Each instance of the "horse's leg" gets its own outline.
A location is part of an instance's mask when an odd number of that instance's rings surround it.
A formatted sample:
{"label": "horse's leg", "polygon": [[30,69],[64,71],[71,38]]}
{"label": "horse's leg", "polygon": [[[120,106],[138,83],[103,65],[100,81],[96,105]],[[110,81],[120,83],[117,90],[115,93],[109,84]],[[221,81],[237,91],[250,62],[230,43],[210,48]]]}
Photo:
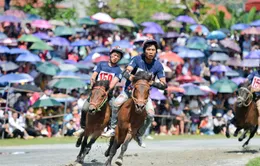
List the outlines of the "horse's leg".
{"label": "horse's leg", "polygon": [[237,127],[237,128],[234,133],[233,136],[236,137],[237,137],[237,136],[239,132],[242,128],[241,127]]}
{"label": "horse's leg", "polygon": [[81,134],[76,143],[76,147],[80,147],[83,137],[85,132],[81,133]]}
{"label": "horse's leg", "polygon": [[105,153],[105,157],[108,157],[109,155],[109,153],[113,144],[115,137],[116,136],[112,136],[110,139],[109,146]]}
{"label": "horse's leg", "polygon": [[87,142],[88,138],[89,137],[85,135],[83,141],[82,142],[81,149],[77,157],[76,162],[81,163],[81,165],[84,161],[84,157],[83,157],[86,150]]}
{"label": "horse's leg", "polygon": [[249,129],[246,129],[239,138],[238,140],[241,142],[242,140],[246,138],[246,134],[248,133]]}
{"label": "horse's leg", "polygon": [[248,139],[243,145],[242,147],[245,147],[247,144],[248,146],[248,144],[251,139],[251,137],[252,139],[257,131],[258,127],[258,125],[254,126],[256,127],[251,128],[250,133],[250,135]]}
{"label": "horse's leg", "polygon": [[227,138],[230,138],[229,125],[230,127],[231,120],[228,120],[227,124],[226,125],[226,133],[225,133]]}
{"label": "horse's leg", "polygon": [[132,139],[132,134],[128,133],[123,144],[122,143],[120,155],[118,157],[115,163],[120,166],[123,164],[123,156],[127,149],[129,143]]}

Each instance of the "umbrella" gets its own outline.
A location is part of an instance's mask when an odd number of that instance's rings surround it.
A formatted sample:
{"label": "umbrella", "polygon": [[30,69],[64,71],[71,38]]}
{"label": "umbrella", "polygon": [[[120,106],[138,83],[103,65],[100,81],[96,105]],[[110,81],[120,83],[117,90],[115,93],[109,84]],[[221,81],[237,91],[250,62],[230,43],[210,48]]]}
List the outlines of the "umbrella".
{"label": "umbrella", "polygon": [[226,28],[221,28],[217,31],[220,31],[226,34],[227,35],[231,34],[230,33],[230,30]]}
{"label": "umbrella", "polygon": [[8,38],[7,35],[2,32],[0,32],[0,40]]}
{"label": "umbrella", "polygon": [[118,46],[124,49],[132,48],[132,45],[129,41],[125,40],[121,40],[119,41],[115,41],[112,45],[112,47]]}
{"label": "umbrella", "polygon": [[61,71],[78,71],[78,69],[75,65],[71,64],[60,64],[59,67]]}
{"label": "umbrella", "polygon": [[215,66],[209,71],[214,72],[228,72],[226,71],[230,70],[230,68],[224,65],[217,65],[219,66]]}
{"label": "umbrella", "polygon": [[8,38],[1,40],[0,43],[12,46],[17,46],[18,44],[17,40],[14,38]]}
{"label": "umbrella", "polygon": [[65,23],[63,21],[57,20],[49,20],[49,22],[51,25],[58,26],[65,26]]}
{"label": "umbrella", "polygon": [[191,49],[206,50],[207,48],[207,42],[204,38],[200,37],[198,37],[194,36],[194,37],[189,38],[187,42],[186,47]]}
{"label": "umbrella", "polygon": [[8,16],[4,15],[6,16],[0,16],[0,22],[10,22],[17,23],[22,21],[18,18],[14,16]]}
{"label": "umbrella", "polygon": [[41,60],[38,55],[33,54],[28,52],[29,53],[26,53],[19,55],[16,59],[17,62],[40,62]]}
{"label": "umbrella", "polygon": [[228,49],[225,48],[221,46],[222,47],[218,46],[214,47],[214,46],[209,45],[207,49],[208,51],[215,52],[223,52],[228,53],[229,52]]}
{"label": "umbrella", "polygon": [[56,78],[73,78],[78,79],[89,80],[90,78],[90,76],[86,74],[78,73],[76,73],[72,71],[63,71],[59,72],[56,76],[53,77]]}
{"label": "umbrella", "polygon": [[167,91],[172,92],[177,92],[184,93],[185,91],[182,87],[176,86],[168,86],[167,89]]}
{"label": "umbrella", "polygon": [[115,24],[123,26],[135,27],[135,26],[134,22],[129,19],[125,18],[117,18],[112,22]]}
{"label": "umbrella", "polygon": [[36,20],[42,19],[41,16],[34,14],[26,14],[27,19],[26,17],[26,19],[31,21]]}
{"label": "umbrella", "polygon": [[247,59],[260,59],[260,50],[256,50],[254,51],[250,51],[250,53],[244,58]]}
{"label": "umbrella", "polygon": [[144,34],[164,34],[164,32],[161,27],[152,26],[150,27],[146,27],[143,31]]}
{"label": "umbrella", "polygon": [[47,75],[51,75],[53,76],[60,72],[60,70],[57,66],[52,64],[53,63],[44,62],[46,63],[43,63],[39,65],[36,66],[38,67],[36,67],[38,71],[42,73]]}
{"label": "umbrella", "polygon": [[246,78],[242,77],[237,77],[230,79],[237,84],[238,85],[239,85],[245,82]]}
{"label": "umbrella", "polygon": [[192,82],[196,81],[199,82],[203,80],[199,77],[197,76],[196,76],[182,75],[184,76],[178,76],[175,80],[178,82]]}
{"label": "umbrella", "polygon": [[5,82],[12,83],[21,83],[30,82],[34,80],[33,77],[30,76],[30,75],[23,73],[16,74],[10,73],[12,74],[2,75],[0,78],[0,82],[3,83],[7,83]]}
{"label": "umbrella", "polygon": [[60,89],[68,89],[83,88],[85,85],[86,84],[82,81],[78,79],[72,78],[63,78],[55,82],[52,86]]}
{"label": "umbrella", "polygon": [[31,25],[34,27],[46,29],[50,29],[52,26],[48,21],[44,20],[35,20],[33,21],[32,21]]}
{"label": "umbrella", "polygon": [[254,28],[256,27],[253,27],[245,29],[240,33],[243,34],[247,34],[256,35],[260,35],[260,29]]}
{"label": "umbrella", "polygon": [[170,14],[162,12],[159,12],[152,15],[152,17],[153,20],[170,20],[174,17]]}
{"label": "umbrella", "polygon": [[176,54],[172,52],[166,52],[168,53],[163,52],[165,53],[160,54],[159,59],[164,60],[166,60],[170,62],[180,63],[184,63],[183,59],[181,58]]}
{"label": "umbrella", "polygon": [[0,63],[0,67],[1,67],[3,71],[9,71],[16,70],[19,66],[12,62],[2,62]]}
{"label": "umbrella", "polygon": [[108,55],[110,51],[109,48],[105,47],[96,47],[96,48],[91,50],[90,54],[93,53],[106,53],[104,54],[108,53]]}
{"label": "umbrella", "polygon": [[250,26],[252,26],[256,27],[260,26],[260,20],[257,20],[252,22],[251,21]]}
{"label": "umbrella", "polygon": [[61,106],[62,104],[54,99],[52,98],[48,98],[46,99],[40,99],[38,100],[32,105],[34,108],[39,107],[48,107]]}
{"label": "umbrella", "polygon": [[76,41],[72,43],[71,42],[71,46],[75,46],[73,47],[80,46],[89,46],[94,45],[94,43],[88,40],[80,40]]}
{"label": "umbrella", "polygon": [[198,25],[200,24],[196,25],[191,25],[189,28],[194,32],[202,32],[204,34],[208,34],[209,32],[208,28],[206,26],[202,25]]}
{"label": "umbrella", "polygon": [[59,26],[61,27],[57,27],[54,32],[55,35],[58,36],[65,36],[69,35],[70,36],[75,34],[76,33],[74,29],[66,26]]}
{"label": "umbrella", "polygon": [[225,76],[232,77],[236,77],[240,75],[237,71],[231,69],[225,72]]}
{"label": "umbrella", "polygon": [[173,52],[176,52],[177,53],[189,50],[187,47],[183,46],[176,46],[175,48],[174,46]]}
{"label": "umbrella", "polygon": [[101,29],[115,31],[119,31],[119,27],[117,25],[110,23],[105,23],[103,24],[102,24],[99,26]]}
{"label": "umbrella", "polygon": [[168,32],[164,34],[163,37],[164,38],[175,38],[179,37],[179,34],[176,32]]}
{"label": "umbrella", "polygon": [[97,13],[91,16],[91,18],[102,22],[111,23],[113,22],[113,20],[108,14],[99,12],[100,13]]}
{"label": "umbrella", "polygon": [[22,85],[19,85],[15,87],[14,88],[15,91],[32,92],[41,92],[41,89],[34,85],[30,84],[26,84]]}
{"label": "umbrella", "polygon": [[91,62],[80,61],[76,64],[75,65],[75,66],[81,69],[90,69],[96,67],[94,66],[96,65]]}
{"label": "umbrella", "polygon": [[166,99],[165,95],[162,94],[159,90],[155,88],[151,88],[150,93],[150,98],[154,100],[166,100],[167,98]]}
{"label": "umbrella", "polygon": [[204,53],[199,50],[186,50],[177,54],[182,58],[201,58],[205,56]]}
{"label": "umbrella", "polygon": [[213,40],[216,39],[221,40],[225,38],[226,38],[225,32],[224,34],[222,31],[213,31],[209,33],[207,37],[207,39]]}
{"label": "umbrella", "polygon": [[102,61],[109,61],[110,57],[108,56],[101,56],[99,57],[94,59],[93,62],[94,63],[98,63]]}
{"label": "umbrella", "polygon": [[131,60],[132,59],[126,58],[123,57],[118,63],[118,65],[125,65],[129,64],[129,63]]}
{"label": "umbrella", "polygon": [[25,19],[26,18],[26,14],[22,11],[21,10],[17,10],[9,9],[11,10],[6,10],[4,13],[4,15],[9,16],[14,16],[21,19]]}
{"label": "umbrella", "polygon": [[30,49],[35,50],[53,50],[53,48],[45,43],[46,42],[35,42],[30,48]]}
{"label": "umbrella", "polygon": [[0,46],[0,53],[10,53],[10,49],[8,47],[4,46]]}
{"label": "umbrella", "polygon": [[185,89],[183,90],[185,90],[184,95],[191,96],[199,96],[207,94],[203,91],[197,86],[193,84],[186,84],[188,85],[184,85],[180,86]]}
{"label": "umbrella", "polygon": [[239,24],[235,24],[231,26],[231,29],[234,30],[243,30],[249,28],[250,26],[246,24],[240,23]]}
{"label": "umbrella", "polygon": [[29,51],[24,49],[18,48],[14,48],[10,49],[10,54],[18,54],[29,53]]}
{"label": "umbrella", "polygon": [[164,64],[162,64],[164,72],[168,73],[172,72],[172,69]]}
{"label": "umbrella", "polygon": [[52,40],[49,42],[53,45],[62,46],[69,46],[70,44],[70,43],[66,38],[58,37],[54,37],[50,39]]}
{"label": "umbrella", "polygon": [[213,89],[212,89],[209,87],[205,85],[200,85],[199,88],[203,91],[207,93],[211,93],[216,94],[217,92]]}
{"label": "umbrella", "polygon": [[209,87],[215,90],[220,93],[233,93],[237,88],[237,84],[234,82],[230,80],[226,79],[220,79],[222,80],[218,80]]}
{"label": "umbrella", "polygon": [[183,27],[181,23],[174,20],[171,21],[171,22],[167,24],[167,27],[178,28],[182,28]]}
{"label": "umbrella", "polygon": [[140,24],[143,26],[148,27],[157,26],[155,27],[160,27],[160,25],[154,22],[144,22]]}
{"label": "umbrella", "polygon": [[77,100],[77,99],[71,96],[65,94],[59,93],[57,94],[52,94],[51,97],[52,98],[59,102],[72,102],[76,100]]}
{"label": "umbrella", "polygon": [[37,38],[46,40],[50,40],[50,35],[49,37],[46,33],[38,32],[39,33],[34,33],[33,36],[37,37]]}
{"label": "umbrella", "polygon": [[235,57],[230,58],[228,61],[227,59],[226,65],[233,66],[241,66],[241,60]]}
{"label": "umbrella", "polygon": [[246,67],[259,67],[260,61],[260,59],[243,59],[242,64],[241,62],[241,66]]}
{"label": "umbrella", "polygon": [[241,50],[238,44],[232,40],[227,38],[225,39],[220,41],[221,46],[222,45],[226,48],[228,48],[237,52],[241,52]]}
{"label": "umbrella", "polygon": [[25,34],[21,36],[18,40],[18,41],[31,42],[41,42],[43,41],[39,38],[33,35],[25,35]]}
{"label": "umbrella", "polygon": [[83,17],[85,18],[80,18],[78,21],[79,24],[94,25],[97,25],[98,22],[94,20],[93,20],[89,17]]}
{"label": "umbrella", "polygon": [[230,58],[229,57],[228,55],[224,53],[220,53],[214,52],[209,58],[210,60],[215,61],[226,61]]}
{"label": "umbrella", "polygon": [[178,16],[175,20],[177,21],[186,23],[191,24],[195,24],[196,22],[192,17],[185,15],[182,15]]}

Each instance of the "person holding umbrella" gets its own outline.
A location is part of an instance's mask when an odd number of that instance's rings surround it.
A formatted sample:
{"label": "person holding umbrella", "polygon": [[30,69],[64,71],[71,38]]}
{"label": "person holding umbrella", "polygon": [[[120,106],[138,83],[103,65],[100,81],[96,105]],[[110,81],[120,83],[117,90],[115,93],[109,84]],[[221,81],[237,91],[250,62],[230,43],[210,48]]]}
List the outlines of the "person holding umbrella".
{"label": "person holding umbrella", "polygon": [[[109,97],[108,101],[109,99],[110,107],[113,102],[112,93],[115,86],[121,79],[122,77],[122,72],[120,68],[117,64],[122,58],[124,54],[124,52],[119,46],[115,46],[115,47],[111,49],[110,54],[110,58],[108,62],[102,62],[98,63],[96,67],[92,70],[94,71],[91,77],[90,84],[91,89],[92,87],[98,79],[99,80],[110,80]],[[88,99],[87,99],[84,104],[82,110],[80,124],[82,129],[77,131],[74,135],[79,135],[84,131],[86,120],[86,114],[87,112],[89,107],[89,103]],[[112,106],[112,117],[116,115],[115,114],[117,110],[114,110]]]}

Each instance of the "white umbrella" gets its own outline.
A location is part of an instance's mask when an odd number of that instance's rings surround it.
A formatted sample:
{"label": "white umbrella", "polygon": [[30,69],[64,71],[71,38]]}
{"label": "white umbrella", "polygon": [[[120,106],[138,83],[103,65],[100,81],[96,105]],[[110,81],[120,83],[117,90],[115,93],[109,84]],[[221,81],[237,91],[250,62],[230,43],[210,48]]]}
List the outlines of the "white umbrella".
{"label": "white umbrella", "polygon": [[164,71],[167,72],[172,72],[171,68],[169,67],[164,64],[163,65]]}
{"label": "white umbrella", "polygon": [[133,23],[134,22],[129,19],[125,18],[116,18],[113,23],[119,25],[133,27],[135,27],[135,24]]}
{"label": "white umbrella", "polygon": [[60,64],[59,66],[60,70],[65,71],[78,71],[78,68],[75,66],[71,64]]}
{"label": "white umbrella", "polygon": [[97,13],[91,16],[91,18],[96,20],[104,22],[111,23],[113,22],[113,20],[108,14],[99,12],[100,13]]}

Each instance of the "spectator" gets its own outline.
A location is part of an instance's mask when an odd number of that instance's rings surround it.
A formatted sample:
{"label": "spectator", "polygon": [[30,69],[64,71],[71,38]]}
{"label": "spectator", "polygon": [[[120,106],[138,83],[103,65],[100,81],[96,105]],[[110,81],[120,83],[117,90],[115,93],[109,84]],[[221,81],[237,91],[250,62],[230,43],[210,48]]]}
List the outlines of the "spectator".
{"label": "spectator", "polygon": [[211,121],[208,115],[204,115],[203,117],[202,115],[202,119],[199,126],[201,135],[214,135],[213,129],[213,125],[212,120]]}
{"label": "spectator", "polygon": [[27,139],[28,137],[28,135],[26,131],[19,123],[18,114],[17,112],[13,112],[12,116],[13,117],[9,118],[9,129],[11,133],[12,133],[14,138],[18,137],[19,136],[24,139]]}
{"label": "spectator", "polygon": [[221,113],[217,113],[215,118],[213,120],[214,125],[214,129],[213,130],[215,134],[219,134],[220,133],[224,135],[226,131],[225,122],[224,118],[222,118],[222,114]]}
{"label": "spectator", "polygon": [[66,129],[67,131],[65,135],[66,136],[72,136],[73,134],[77,129],[75,122],[74,118],[73,120],[72,118],[66,125]]}

